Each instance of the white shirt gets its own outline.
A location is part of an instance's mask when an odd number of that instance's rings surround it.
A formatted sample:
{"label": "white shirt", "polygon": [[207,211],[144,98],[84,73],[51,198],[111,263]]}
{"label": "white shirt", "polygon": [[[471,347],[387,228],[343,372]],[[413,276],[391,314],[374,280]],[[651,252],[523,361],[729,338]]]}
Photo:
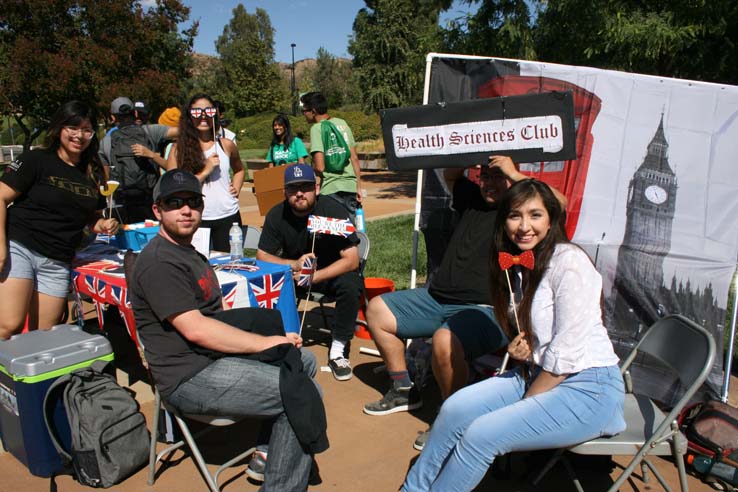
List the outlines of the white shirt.
{"label": "white shirt", "polygon": [[534,296],[531,308],[531,320],[533,327],[533,362],[545,370],[557,375],[576,373],[591,367],[602,367],[617,364],[619,359],[615,354],[606,329],[603,324],[601,308],[602,280],[586,253],[575,245],[563,243],[557,246]]}
{"label": "white shirt", "polygon": [[230,175],[230,159],[229,155],[225,153],[220,143],[216,142],[212,147],[204,152],[205,160],[217,151],[219,159],[219,166],[213,170],[202,185],[202,192],[204,196],[204,207],[202,215],[202,220],[215,220],[227,217],[236,213],[240,210],[238,199],[230,193],[231,180]]}

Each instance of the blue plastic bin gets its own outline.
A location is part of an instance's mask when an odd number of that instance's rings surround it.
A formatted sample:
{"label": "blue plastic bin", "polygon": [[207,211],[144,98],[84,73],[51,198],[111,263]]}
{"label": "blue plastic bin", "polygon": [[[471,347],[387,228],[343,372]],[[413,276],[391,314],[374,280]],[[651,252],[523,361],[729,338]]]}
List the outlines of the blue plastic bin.
{"label": "blue plastic bin", "polygon": [[[43,415],[43,402],[48,387],[59,377],[82,367],[88,366],[97,360],[113,361],[112,348],[108,340],[101,335],[91,335],[72,325],[58,325],[47,331],[38,330],[14,336],[8,340],[0,341],[0,435],[4,448],[26,466],[33,475],[47,478],[63,470],[61,460],[48,435]],[[53,421],[63,444],[68,447],[71,439],[67,418],[62,404],[58,401],[53,414]]]}
{"label": "blue plastic bin", "polygon": [[126,230],[121,230],[111,239],[111,243],[122,250],[130,249],[134,251],[139,251],[154,237],[159,233],[159,226],[152,226]]}

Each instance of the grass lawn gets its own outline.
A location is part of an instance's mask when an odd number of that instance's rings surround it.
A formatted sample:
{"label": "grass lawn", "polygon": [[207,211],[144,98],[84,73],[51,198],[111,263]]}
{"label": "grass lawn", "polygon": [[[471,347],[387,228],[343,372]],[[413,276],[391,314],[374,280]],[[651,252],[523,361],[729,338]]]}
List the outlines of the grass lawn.
{"label": "grass lawn", "polygon": [[[364,273],[366,277],[381,277],[393,280],[397,290],[409,288],[412,257],[413,235],[413,215],[404,215],[396,217],[367,222],[367,234],[371,243],[370,252]],[[426,252],[422,233],[419,238],[417,274],[417,284],[424,282],[427,274],[426,269]]]}

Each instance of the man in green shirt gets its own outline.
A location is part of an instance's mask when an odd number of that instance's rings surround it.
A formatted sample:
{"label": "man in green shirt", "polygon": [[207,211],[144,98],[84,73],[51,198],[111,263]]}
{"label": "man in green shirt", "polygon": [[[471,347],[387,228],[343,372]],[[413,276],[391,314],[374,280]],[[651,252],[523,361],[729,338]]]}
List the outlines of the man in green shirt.
{"label": "man in green shirt", "polygon": [[[351,129],[345,121],[339,118],[331,117],[328,113],[328,106],[326,98],[320,92],[309,92],[300,97],[302,112],[307,122],[312,124],[310,132],[311,153],[313,169],[322,177],[320,189],[320,194],[329,196],[343,204],[349,211],[353,218],[357,208],[362,199],[360,182],[361,176],[355,141]],[[349,147],[350,153],[349,163],[339,172],[331,172],[326,169],[325,162],[325,150],[322,136],[323,132],[321,123],[325,120],[330,121],[340,131]]]}

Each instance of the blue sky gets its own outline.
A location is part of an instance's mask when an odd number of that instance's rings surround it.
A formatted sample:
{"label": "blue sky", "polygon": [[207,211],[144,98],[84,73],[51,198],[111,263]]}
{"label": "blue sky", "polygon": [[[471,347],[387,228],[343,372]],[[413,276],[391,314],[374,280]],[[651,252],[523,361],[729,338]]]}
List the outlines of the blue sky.
{"label": "blue sky", "polygon": [[[348,57],[348,43],[356,13],[366,5],[363,0],[229,0],[183,0],[184,4],[191,7],[190,20],[200,19],[199,33],[194,44],[194,52],[216,55],[214,43],[232,17],[232,10],[241,2],[249,13],[254,13],[257,8],[262,8],[268,13],[275,32],[274,36],[276,61],[290,63],[292,54],[290,44],[295,43],[295,60],[315,57],[319,48],[323,47],[336,57]],[[455,5],[443,17],[447,18],[460,16],[463,7]]]}

